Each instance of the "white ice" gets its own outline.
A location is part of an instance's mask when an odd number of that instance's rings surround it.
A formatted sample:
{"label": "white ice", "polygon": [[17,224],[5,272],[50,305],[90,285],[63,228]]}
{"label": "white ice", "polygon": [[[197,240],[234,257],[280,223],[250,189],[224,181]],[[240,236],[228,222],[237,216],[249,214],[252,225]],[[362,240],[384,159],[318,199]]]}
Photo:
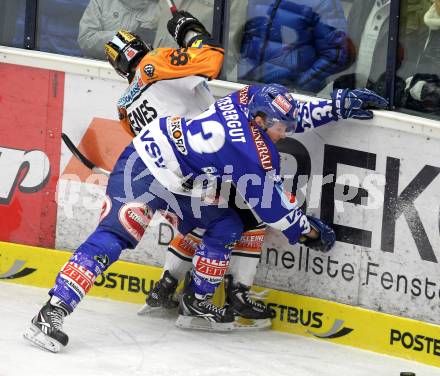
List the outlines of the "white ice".
{"label": "white ice", "polygon": [[198,376],[345,376],[399,376],[401,371],[413,371],[418,376],[431,376],[440,375],[440,369],[400,359],[377,354],[331,343],[273,331],[219,334],[196,331],[184,331],[174,326],[174,318],[142,317],[136,315],[138,305],[90,297],[85,299],[74,314],[66,319],[64,327],[71,341],[62,353],[54,354],[36,347],[22,338],[22,333],[30,320],[47,298],[47,290],[43,289],[0,282],[0,376],[36,376],[99,375]]}

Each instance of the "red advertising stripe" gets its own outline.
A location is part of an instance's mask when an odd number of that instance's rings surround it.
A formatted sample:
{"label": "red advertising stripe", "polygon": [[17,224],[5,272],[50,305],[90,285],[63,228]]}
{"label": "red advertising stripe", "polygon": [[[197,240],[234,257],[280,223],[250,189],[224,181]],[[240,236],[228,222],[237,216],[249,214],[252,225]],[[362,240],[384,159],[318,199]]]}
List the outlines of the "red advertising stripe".
{"label": "red advertising stripe", "polygon": [[0,223],[0,240],[46,247],[54,247],[57,208],[55,194],[59,173],[64,90],[64,73],[9,64],[0,64],[0,74],[2,81],[0,88]]}

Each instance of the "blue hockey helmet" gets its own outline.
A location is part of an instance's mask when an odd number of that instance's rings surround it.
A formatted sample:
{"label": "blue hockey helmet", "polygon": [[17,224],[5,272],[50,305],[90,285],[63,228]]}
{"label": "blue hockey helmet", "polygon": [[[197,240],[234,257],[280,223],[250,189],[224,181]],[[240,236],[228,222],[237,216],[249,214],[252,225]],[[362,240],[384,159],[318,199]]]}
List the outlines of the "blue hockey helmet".
{"label": "blue hockey helmet", "polygon": [[253,120],[257,116],[263,116],[267,127],[271,127],[276,122],[280,122],[286,125],[286,131],[290,132],[295,130],[297,122],[297,115],[298,111],[297,106],[297,102],[291,95],[286,87],[278,84],[270,84],[259,86],[257,90],[252,96],[248,104],[249,114]]}

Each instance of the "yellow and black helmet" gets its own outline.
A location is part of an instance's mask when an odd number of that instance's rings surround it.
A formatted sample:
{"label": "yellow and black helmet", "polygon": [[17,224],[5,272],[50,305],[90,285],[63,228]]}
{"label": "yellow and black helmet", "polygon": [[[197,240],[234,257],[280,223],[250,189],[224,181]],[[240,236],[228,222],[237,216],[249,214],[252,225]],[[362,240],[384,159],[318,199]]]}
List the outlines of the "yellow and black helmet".
{"label": "yellow and black helmet", "polygon": [[119,75],[125,78],[129,78],[134,71],[141,58],[145,56],[148,52],[152,50],[152,46],[146,43],[136,34],[123,30],[119,30],[111,40],[105,44],[105,52],[110,63]]}

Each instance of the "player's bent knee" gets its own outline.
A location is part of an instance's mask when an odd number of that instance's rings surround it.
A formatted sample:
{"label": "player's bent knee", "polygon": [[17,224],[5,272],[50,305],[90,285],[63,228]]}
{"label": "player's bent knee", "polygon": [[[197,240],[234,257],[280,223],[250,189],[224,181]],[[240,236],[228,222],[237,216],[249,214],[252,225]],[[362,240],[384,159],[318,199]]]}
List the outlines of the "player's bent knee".
{"label": "player's bent knee", "polygon": [[126,237],[122,236],[118,233],[110,231],[107,229],[99,226],[78,249],[75,253],[87,254],[95,258],[96,257],[104,259],[107,261],[103,264],[101,272],[105,270],[110,265],[119,259],[122,250],[130,247],[130,243]]}
{"label": "player's bent knee", "polygon": [[228,249],[232,249],[241,237],[243,232],[243,224],[238,214],[232,210],[228,210],[223,216],[219,218],[213,223],[210,226],[205,233],[203,239],[203,243],[209,247],[210,249],[224,247]]}
{"label": "player's bent knee", "polygon": [[126,248],[135,248],[138,243],[141,239],[151,220],[154,214],[154,210],[144,203],[135,202],[121,203],[114,199],[107,198],[107,195],[103,207],[101,216],[101,220],[97,230],[101,229],[105,231],[114,233],[125,240],[127,244]]}
{"label": "player's bent knee", "polygon": [[128,234],[138,242],[140,241],[152,218],[154,213],[152,209],[145,204],[135,202],[131,202],[123,205],[120,209],[118,215],[118,219],[122,226]]}

